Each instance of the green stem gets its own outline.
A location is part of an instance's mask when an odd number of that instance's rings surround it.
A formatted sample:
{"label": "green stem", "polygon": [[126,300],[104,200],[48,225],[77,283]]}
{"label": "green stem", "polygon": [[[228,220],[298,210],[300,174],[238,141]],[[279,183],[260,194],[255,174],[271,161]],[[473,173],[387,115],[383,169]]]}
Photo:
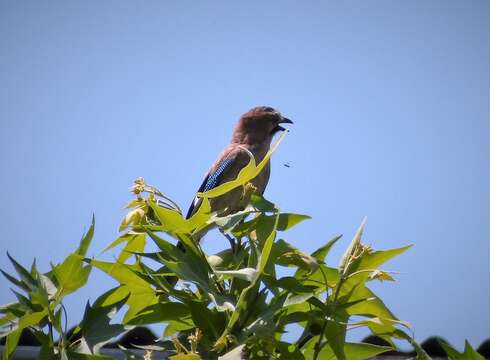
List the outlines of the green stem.
{"label": "green stem", "polygon": [[321,349],[321,343],[323,339],[327,324],[328,320],[325,320],[322,327],[319,338],[318,342],[316,343],[314,347],[314,351],[313,360],[317,360]]}

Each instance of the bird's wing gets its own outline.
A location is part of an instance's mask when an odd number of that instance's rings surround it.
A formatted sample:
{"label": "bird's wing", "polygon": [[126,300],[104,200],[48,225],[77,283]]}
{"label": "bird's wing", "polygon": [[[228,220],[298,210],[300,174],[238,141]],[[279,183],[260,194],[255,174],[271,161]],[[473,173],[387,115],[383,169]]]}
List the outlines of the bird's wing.
{"label": "bird's wing", "polygon": [[[235,160],[237,155],[232,153],[228,156],[222,159],[214,168],[214,170],[210,171],[204,179],[201,185],[198,190],[198,192],[203,192],[208,191],[214,188],[220,184],[224,174],[226,170],[230,169],[233,164]],[[191,217],[195,208],[201,200],[196,196],[191,205],[187,213],[186,218],[187,219]]]}

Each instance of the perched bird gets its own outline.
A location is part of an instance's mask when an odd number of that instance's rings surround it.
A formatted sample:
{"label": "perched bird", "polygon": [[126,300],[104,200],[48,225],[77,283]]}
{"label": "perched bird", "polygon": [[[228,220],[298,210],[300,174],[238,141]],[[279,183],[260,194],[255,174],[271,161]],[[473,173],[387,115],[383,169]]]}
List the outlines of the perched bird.
{"label": "perched bird", "polygon": [[[283,116],[273,108],[265,106],[260,106],[253,108],[241,116],[234,129],[230,143],[222,152],[208,171],[197,192],[202,192],[210,190],[221,184],[235,179],[242,168],[249,163],[250,157],[245,148],[252,153],[257,164],[262,160],[269,150],[273,136],[277,133],[286,130],[280,124],[288,123],[293,124],[291,120]],[[210,199],[211,210],[219,212],[224,216],[241,210],[246,206],[242,199],[242,188],[238,187],[223,195]],[[270,160],[259,174],[251,182],[259,193],[263,193],[267,185],[270,174]],[[198,209],[203,199],[196,196],[188,210],[186,218],[191,217]]]}

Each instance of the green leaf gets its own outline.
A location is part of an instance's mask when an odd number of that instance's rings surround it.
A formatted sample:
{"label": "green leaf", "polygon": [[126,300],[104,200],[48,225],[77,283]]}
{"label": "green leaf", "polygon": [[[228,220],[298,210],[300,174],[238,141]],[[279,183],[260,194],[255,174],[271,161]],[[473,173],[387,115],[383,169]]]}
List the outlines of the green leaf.
{"label": "green leaf", "polygon": [[319,248],[310,255],[314,257],[315,258],[320,262],[324,262],[326,257],[335,243],[342,237],[342,235],[338,235],[332,239],[323,246]]}
{"label": "green leaf", "polygon": [[[347,357],[345,351],[346,324],[348,320],[349,316],[345,312],[340,309],[338,309],[331,320],[327,320],[327,323],[325,331],[325,337],[327,338],[329,346],[330,346],[333,352],[339,360],[351,360],[351,358]],[[324,357],[319,357],[322,359]]]}
{"label": "green leaf", "polygon": [[127,324],[132,325],[140,325],[158,323],[166,322],[172,320],[177,321],[181,318],[185,318],[190,316],[190,312],[189,308],[185,305],[181,303],[173,302],[162,302],[150,305],[140,310],[132,319],[127,322]]}
{"label": "green leaf", "polygon": [[473,349],[467,340],[465,340],[465,346],[463,354],[458,351],[448,343],[442,339],[438,338],[437,340],[444,350],[448,356],[449,360],[484,360],[485,358],[480,354]]}
{"label": "green leaf", "polygon": [[269,259],[269,257],[271,253],[274,241],[276,237],[276,231],[278,223],[279,218],[278,214],[275,218],[275,221],[272,227],[268,236],[265,240],[262,247],[260,256],[258,260],[258,265],[257,270],[259,274],[263,272]]}
{"label": "green leaf", "polygon": [[39,273],[37,278],[38,280],[39,285],[43,288],[48,296],[49,300],[53,299],[58,290],[57,288],[54,284],[49,277],[43,274]]}
{"label": "green leaf", "polygon": [[127,297],[117,302],[108,306],[91,306],[89,302],[87,303],[83,319],[80,325],[82,337],[80,341],[81,345],[80,348],[84,349],[88,348],[91,354],[98,354],[101,347],[115,337],[125,332],[125,327],[120,324],[110,324],[111,320],[125,303],[127,299]]}
{"label": "green leaf", "polygon": [[103,250],[103,253],[117,246],[122,243],[125,243],[129,241],[134,237],[138,235],[139,234],[131,233],[127,233],[122,235],[117,238],[111,243]]}
{"label": "green leaf", "polygon": [[11,332],[10,332],[6,339],[4,350],[2,356],[2,360],[8,360],[12,359],[13,355],[14,352],[16,348],[21,335],[22,329],[17,329]]}
{"label": "green leaf", "polygon": [[140,266],[136,264],[130,265],[126,264],[105,262],[95,260],[85,259],[88,261],[94,266],[105,272],[119,282],[122,286],[116,288],[110,298],[114,299],[123,297],[129,294],[129,297],[126,302],[129,308],[124,317],[123,322],[126,323],[136,316],[141,310],[150,305],[157,303],[158,299],[150,284],[148,283],[136,274],[140,269]]}
{"label": "green leaf", "polygon": [[189,301],[187,304],[190,310],[192,317],[193,323],[194,321],[196,327],[200,329],[203,333],[203,336],[214,342],[218,338],[219,334],[223,331],[225,325],[224,320],[224,315],[215,311],[208,309],[206,303],[195,301]]}
{"label": "green leaf", "polygon": [[191,316],[190,316],[185,318],[181,318],[178,320],[173,321],[175,320],[168,321],[168,324],[164,331],[164,336],[169,336],[177,333],[195,328],[195,325],[193,321]]}
{"label": "green leaf", "polygon": [[292,213],[282,213],[279,215],[279,219],[277,227],[277,231],[285,231],[293,227],[303,221],[309,219],[311,219],[311,217],[307,215],[296,214]]}
{"label": "green leaf", "polygon": [[8,335],[6,341],[3,354],[3,359],[8,360],[12,359],[13,354],[17,346],[22,330],[30,326],[38,325],[47,315],[47,309],[44,309],[43,311],[31,313],[26,314],[21,317],[18,322],[17,328]]}
{"label": "green leaf", "polygon": [[[392,347],[374,345],[370,344],[360,343],[345,343],[344,348],[345,358],[349,360],[363,360],[370,359],[380,354],[394,349],[390,348]],[[320,352],[318,358],[322,360],[336,360],[337,358],[335,354],[330,346],[324,346]]]}
{"label": "green leaf", "polygon": [[36,282],[32,275],[23,267],[7,252],[8,257],[12,263],[16,271],[20,277],[23,283],[31,290],[35,289],[36,285]]}
{"label": "green leaf", "polygon": [[255,192],[251,194],[250,201],[253,207],[261,212],[275,212],[276,208],[275,204],[269,201],[263,197],[264,196]]}
{"label": "green leaf", "polygon": [[135,274],[134,271],[139,271],[141,268],[136,264],[131,265],[127,264],[115,263],[100,261],[98,260],[84,259],[92,265],[108,274],[116,280],[121,284],[126,284],[130,286],[146,287],[150,288],[149,284]]}
{"label": "green leaf", "polygon": [[[354,263],[349,272],[352,274],[359,271],[368,270],[375,270],[389,260],[401,254],[413,246],[414,245],[409,245],[399,248],[380,251],[375,251],[371,253],[365,255],[361,258],[359,262]],[[371,273],[369,271],[365,271],[352,276],[357,277],[361,279],[368,279]]]}
{"label": "green leaf", "polygon": [[[398,320],[379,297],[373,292],[362,284],[357,287],[345,297],[339,296],[339,303],[352,303],[353,305],[346,307],[346,310],[349,315],[363,315],[371,317],[387,318],[395,320]],[[341,294],[343,293],[346,288],[342,288]],[[364,300],[359,302],[358,300]]]}
{"label": "green leaf", "polygon": [[30,289],[24,282],[17,280],[17,279],[1,269],[0,270],[0,271],[4,276],[8,280],[15,285],[24,290],[28,292]]}
{"label": "green leaf", "polygon": [[414,348],[414,349],[416,353],[416,357],[411,359],[414,360],[432,360],[429,356],[421,346],[410,336],[400,329],[396,329],[394,333],[395,336],[399,338],[407,340]]}
{"label": "green leaf", "polygon": [[363,232],[364,232],[365,225],[367,220],[365,217],[355,234],[349,246],[343,255],[341,261],[339,265],[339,271],[343,277],[345,273],[353,255],[357,247],[360,245]]}
{"label": "green leaf", "polygon": [[337,269],[329,267],[323,264],[322,264],[311,274],[306,276],[306,272],[300,269],[295,273],[295,278],[299,279],[303,281],[303,285],[308,286],[316,286],[319,291],[324,291],[327,287],[331,288],[335,287],[338,283],[340,279],[340,275]]}
{"label": "green leaf", "polygon": [[53,272],[56,278],[60,295],[63,296],[67,295],[77,290],[86,284],[91,270],[91,265],[83,266],[82,258],[76,253],[72,253],[59,265],[53,267]]}
{"label": "green leaf", "polygon": [[291,293],[289,293],[286,300],[284,304],[284,307],[294,305],[305,302],[309,299],[314,296],[314,293],[305,293],[297,295],[295,295]]}
{"label": "green leaf", "polygon": [[463,355],[464,357],[465,355],[465,359],[478,360],[484,360],[485,358],[480,354],[474,350],[467,340],[465,340],[465,347]]}
{"label": "green leaf", "polygon": [[195,354],[178,354],[169,357],[169,360],[200,360],[202,359],[199,355]]}
{"label": "green leaf", "polygon": [[173,233],[184,233],[189,234],[195,229],[204,227],[209,219],[211,218],[211,207],[208,199],[203,199],[203,200],[196,213],[190,219],[185,219],[182,214],[175,210],[162,207],[154,202],[150,201],[149,204],[151,208],[160,222],[159,231],[163,231]]}
{"label": "green leaf", "polygon": [[272,255],[271,255],[277,265],[286,266],[295,266],[309,271],[313,271],[318,268],[318,264],[315,258],[301,251],[295,247],[284,240],[280,239],[273,244]]}
{"label": "green leaf", "polygon": [[76,252],[80,257],[85,257],[91,242],[94,234],[95,222],[95,217],[93,214],[91,225],[89,229],[85,235],[81,238],[80,244]]}
{"label": "green leaf", "polygon": [[132,238],[128,240],[126,245],[122,251],[121,252],[117,260],[117,262],[119,262],[123,263],[131,256],[135,253],[139,252],[143,252],[146,244],[146,235],[144,234],[137,234],[132,236]]}

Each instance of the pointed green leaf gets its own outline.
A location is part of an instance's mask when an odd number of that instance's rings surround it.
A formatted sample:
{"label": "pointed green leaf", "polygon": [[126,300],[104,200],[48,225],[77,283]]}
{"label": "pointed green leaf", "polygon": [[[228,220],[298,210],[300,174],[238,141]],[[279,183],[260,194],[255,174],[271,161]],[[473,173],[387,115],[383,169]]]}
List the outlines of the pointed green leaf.
{"label": "pointed green leaf", "polygon": [[475,351],[468,341],[469,340],[465,340],[465,346],[463,355],[465,356],[465,359],[478,360],[485,360],[485,359],[482,355]]}
{"label": "pointed green leaf", "polygon": [[277,231],[284,231],[289,229],[293,227],[303,221],[309,219],[311,219],[311,217],[307,215],[296,214],[292,213],[282,213],[279,215],[279,219],[277,227]]}
{"label": "pointed green leaf", "polygon": [[76,253],[82,257],[85,257],[88,249],[92,240],[94,234],[95,222],[95,217],[93,214],[91,225],[89,229],[85,235],[81,238],[80,244],[77,250],[76,249]]}
{"label": "pointed green leaf", "polygon": [[88,347],[93,354],[98,354],[100,348],[105,344],[115,337],[125,332],[124,326],[120,324],[110,324],[111,320],[124,304],[128,298],[128,297],[108,306],[91,306],[89,302],[87,303],[83,319],[80,325],[82,337],[80,342],[81,342],[82,347]]}
{"label": "pointed green leaf", "polygon": [[339,265],[339,272],[343,275],[344,275],[346,271],[352,256],[357,247],[360,245],[363,232],[364,232],[365,225],[367,220],[365,217],[355,234],[349,246],[343,255],[341,261]]}
{"label": "pointed green leaf", "polygon": [[1,269],[0,268],[0,272],[12,283],[22,289],[26,291],[30,291],[30,289],[26,284],[21,281],[17,280],[17,279]]}
{"label": "pointed green leaf", "polygon": [[28,271],[23,267],[7,252],[7,255],[21,279],[31,290],[35,288],[36,286],[36,282],[30,272]]}
{"label": "pointed green leaf", "polygon": [[[392,249],[380,251],[375,251],[369,254],[363,256],[358,263],[354,264],[350,270],[350,273],[354,273],[363,270],[374,270],[389,260],[401,254],[413,246],[414,245],[409,245],[399,248]],[[364,272],[355,276],[358,276],[367,279],[371,273],[367,272]]]}
{"label": "pointed green leaf", "polygon": [[338,235],[332,239],[326,244],[318,249],[312,253],[312,256],[322,263],[323,260],[324,262],[326,257],[335,243],[342,237],[342,235]]}

